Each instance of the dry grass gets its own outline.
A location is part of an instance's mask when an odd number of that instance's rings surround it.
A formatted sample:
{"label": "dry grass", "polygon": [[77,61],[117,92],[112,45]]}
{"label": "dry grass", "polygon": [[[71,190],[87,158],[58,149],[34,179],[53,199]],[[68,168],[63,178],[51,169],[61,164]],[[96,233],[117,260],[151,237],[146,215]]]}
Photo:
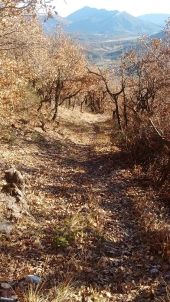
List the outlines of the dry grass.
{"label": "dry grass", "polygon": [[23,296],[24,302],[47,302],[49,301],[47,296],[46,298],[42,293],[40,289],[38,287],[36,288],[32,286],[30,286],[28,290],[24,293],[24,298]]}
{"label": "dry grass", "polygon": [[66,282],[60,284],[53,289],[45,296],[42,289],[37,287],[37,288],[30,286],[28,290],[25,292],[24,297],[24,302],[66,302],[73,301],[73,299],[75,294],[75,290],[71,283],[70,282]]}
{"label": "dry grass", "polygon": [[54,299],[53,297],[52,302],[70,302],[68,301],[72,302],[75,301],[75,289],[71,283],[69,282],[65,283],[58,285],[54,290]]}
{"label": "dry grass", "polygon": [[104,302],[109,302],[110,300],[111,295],[106,291],[94,290],[93,288],[89,287],[88,288],[82,287],[81,288],[76,286],[77,285],[73,283],[69,281],[61,283],[57,286],[50,290],[48,294],[45,296],[42,290],[37,288],[31,287],[29,287],[28,291],[25,292],[24,297],[24,302],[79,302],[83,301]]}

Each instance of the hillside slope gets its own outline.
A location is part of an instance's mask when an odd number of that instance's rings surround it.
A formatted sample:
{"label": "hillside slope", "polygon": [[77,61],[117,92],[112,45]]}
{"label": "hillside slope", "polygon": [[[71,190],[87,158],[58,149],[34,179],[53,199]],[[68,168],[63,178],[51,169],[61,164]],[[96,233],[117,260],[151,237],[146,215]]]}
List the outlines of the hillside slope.
{"label": "hillside slope", "polygon": [[[1,258],[0,281],[18,279],[28,274],[39,274],[46,281],[40,289],[45,292],[49,290],[55,295],[54,287],[59,285],[56,292],[56,300],[49,298],[40,301],[72,301],[82,301],[123,302],[127,301],[132,302],[149,301],[166,295],[166,283],[161,281],[169,279],[167,262],[162,259],[158,249],[150,229],[145,227],[145,219],[151,210],[151,219],[160,213],[154,214],[153,209],[153,203],[147,208],[151,188],[134,176],[130,156],[111,143],[113,138],[113,129],[108,117],[89,114],[82,114],[64,110],[59,118],[59,123],[55,131],[49,129],[47,133],[37,128],[18,128],[13,130],[13,141],[8,142],[1,139],[1,176],[6,166],[13,165],[23,173],[28,180],[26,192],[30,208],[30,216],[25,216],[23,220],[16,223],[12,233],[8,237],[1,234],[1,244],[0,248]],[[165,222],[165,217],[161,213],[161,220]],[[22,301],[22,290],[18,294]]]}

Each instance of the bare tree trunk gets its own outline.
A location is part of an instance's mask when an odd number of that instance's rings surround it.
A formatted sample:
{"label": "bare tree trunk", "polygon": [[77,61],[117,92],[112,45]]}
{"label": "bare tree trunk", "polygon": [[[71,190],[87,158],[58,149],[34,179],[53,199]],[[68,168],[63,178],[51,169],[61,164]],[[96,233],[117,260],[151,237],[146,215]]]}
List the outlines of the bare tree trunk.
{"label": "bare tree trunk", "polygon": [[118,124],[120,131],[122,129],[121,125],[121,121],[119,111],[118,101],[117,98],[114,98],[115,105],[116,107],[115,112],[117,119]]}
{"label": "bare tree trunk", "polygon": [[126,105],[127,100],[124,89],[123,91],[123,112],[124,122],[125,128],[126,128],[128,124],[127,109],[127,103]]}
{"label": "bare tree trunk", "polygon": [[55,92],[55,96],[54,100],[55,104],[54,110],[54,114],[52,118],[53,121],[55,121],[58,113],[58,108],[60,101],[60,99],[61,91],[63,87],[63,83],[60,78],[60,74],[56,82]]}

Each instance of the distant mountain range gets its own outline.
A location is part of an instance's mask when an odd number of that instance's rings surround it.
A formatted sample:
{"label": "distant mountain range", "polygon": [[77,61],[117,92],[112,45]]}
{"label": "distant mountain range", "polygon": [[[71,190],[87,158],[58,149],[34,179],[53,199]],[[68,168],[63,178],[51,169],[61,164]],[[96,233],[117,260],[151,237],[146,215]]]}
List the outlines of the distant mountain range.
{"label": "distant mountain range", "polygon": [[73,37],[72,38],[82,44],[88,59],[94,63],[100,66],[104,65],[109,66],[110,63],[120,59],[122,54],[132,49],[138,49],[138,43],[137,38],[143,34],[147,34],[152,38],[159,38],[164,39],[165,34],[163,30],[164,25],[170,14],[154,14],[135,17],[125,12],[120,12],[116,10],[112,11],[87,7],[85,7],[64,18],[63,18],[58,15],[49,18],[44,22],[45,18],[43,15],[39,16],[40,21],[43,25],[44,29],[48,34],[52,34],[56,30],[57,26],[60,26]]}
{"label": "distant mountain range", "polygon": [[131,15],[126,12],[121,12],[116,10],[114,11],[109,11],[104,9],[100,9],[85,7],[77,11],[67,17],[68,23],[67,30],[70,32],[75,32],[93,34],[100,34],[131,35],[135,35],[155,33],[159,31],[160,29],[159,25],[152,23],[148,21],[144,21],[137,17]]}
{"label": "distant mountain range", "polygon": [[139,18],[144,21],[145,21],[149,22],[148,21],[163,27],[168,19],[170,18],[170,14],[144,14],[146,15],[142,15],[137,18]]}
{"label": "distant mountain range", "polygon": [[[162,30],[162,26],[164,25],[170,14],[152,14],[144,15],[137,17],[132,16],[126,12],[121,12],[116,10],[112,11],[107,10],[103,9],[98,9],[89,7],[85,7],[71,14],[67,17],[63,18],[59,16],[54,16],[53,18],[49,18],[43,25],[46,32],[50,33],[54,31],[57,25],[61,25],[66,32],[83,34],[86,35],[110,35],[120,37],[136,36],[144,34],[153,34],[157,33]],[[43,19],[41,15],[40,20]]]}

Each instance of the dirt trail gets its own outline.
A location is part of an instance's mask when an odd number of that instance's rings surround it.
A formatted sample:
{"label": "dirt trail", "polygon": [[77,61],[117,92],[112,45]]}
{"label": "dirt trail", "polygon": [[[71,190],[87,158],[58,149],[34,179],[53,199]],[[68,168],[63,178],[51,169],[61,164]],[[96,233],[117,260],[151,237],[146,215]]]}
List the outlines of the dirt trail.
{"label": "dirt trail", "polygon": [[98,211],[103,213],[101,224],[103,224],[103,231],[100,248],[94,251],[92,263],[93,269],[92,274],[87,272],[87,281],[96,284],[103,286],[107,284],[112,292],[112,301],[151,301],[155,300],[155,296],[162,295],[165,291],[165,284],[163,280],[166,280],[168,265],[152,252],[146,240],[147,234],[144,234],[135,206],[135,197],[141,197],[145,195],[147,188],[142,189],[137,181],[133,176],[131,172],[131,162],[127,154],[116,147],[111,145],[111,140],[112,131],[105,123],[96,124],[88,131],[90,145],[82,146],[75,145],[72,152],[69,157],[69,164],[74,168],[84,172],[73,175],[74,174],[65,177],[66,182],[72,182],[74,188],[72,193],[80,194],[80,200],[85,203],[88,199],[87,192],[90,192],[93,202],[98,205]]}
{"label": "dirt trail", "polygon": [[[159,256],[152,252],[146,240],[147,234],[143,233],[135,206],[135,196],[142,196],[147,192],[141,188],[131,172],[131,163],[127,154],[111,144],[111,130],[110,123],[103,121],[94,123],[71,124],[61,120],[57,133],[44,134],[37,132],[24,136],[13,145],[10,150],[11,162],[31,179],[28,188],[28,194],[31,206],[32,221],[26,220],[24,224],[18,225],[18,229],[11,237],[12,245],[3,240],[1,247],[2,259],[6,268],[1,272],[3,277],[16,277],[24,275],[25,271],[43,274],[52,286],[53,280],[60,281],[67,275],[74,278],[81,285],[90,285],[99,290],[106,289],[109,294],[106,301],[138,302],[147,301],[156,301],[155,297],[163,295],[166,290],[165,281],[168,277],[168,265]],[[56,250],[52,247],[52,242],[56,225],[69,216],[77,212],[87,216],[91,210],[94,216],[92,229],[87,231],[86,238],[83,243],[72,247],[66,251]],[[2,163],[4,167],[9,159],[8,148],[4,146]],[[40,242],[35,242],[38,235]],[[9,260],[12,264],[9,271]]]}

